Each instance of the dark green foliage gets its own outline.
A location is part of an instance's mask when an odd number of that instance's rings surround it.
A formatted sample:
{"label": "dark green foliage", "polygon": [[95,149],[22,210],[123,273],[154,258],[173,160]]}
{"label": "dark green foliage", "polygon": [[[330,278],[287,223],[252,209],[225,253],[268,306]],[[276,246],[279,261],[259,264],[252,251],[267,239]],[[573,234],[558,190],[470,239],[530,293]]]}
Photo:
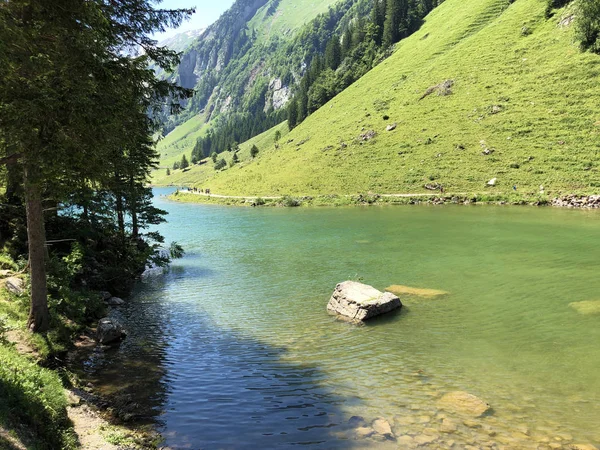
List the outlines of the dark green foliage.
{"label": "dark green foliage", "polygon": [[189,163],[185,154],[181,156],[183,157],[182,158],[180,163],[180,167],[181,169],[185,169],[189,167]]}
{"label": "dark green foliage", "polygon": [[255,145],[254,144],[251,148],[250,153],[251,157],[254,158],[258,155],[259,151],[258,147]]}
{"label": "dark green foliage", "polygon": [[281,200],[280,204],[283,206],[288,207],[297,207],[301,206],[301,202],[299,199],[289,196],[284,196]]}
{"label": "dark green foliage", "polygon": [[170,174],[170,170],[168,167],[166,170],[166,175],[169,176],[170,176],[171,172]]}
{"label": "dark green foliage", "polygon": [[552,16],[552,11],[555,9],[560,8],[565,6],[573,0],[547,0],[546,15],[548,17]]}
{"label": "dark green foliage", "polygon": [[192,153],[192,158],[202,159],[203,155],[211,155],[214,163],[216,160],[216,155],[228,150],[233,151],[239,147],[238,142],[243,142],[269,129],[286,119],[284,110],[267,114],[262,111],[254,114],[250,113],[238,113],[232,114],[227,117],[220,117],[208,132],[207,135],[198,139]]}
{"label": "dark green foliage", "polygon": [[341,62],[342,58],[342,51],[340,43],[339,37],[335,36],[331,39],[330,39],[327,45],[325,53],[325,66],[333,70],[338,68]]}
{"label": "dark green foliage", "polygon": [[233,164],[235,164],[239,162],[238,152],[234,152],[232,159]]}
{"label": "dark green foliage", "polygon": [[173,241],[170,245],[169,250],[170,257],[173,259],[178,259],[182,258],[185,254],[183,247],[179,244],[177,242]]}
{"label": "dark green foliage", "polygon": [[[20,149],[13,161],[9,161],[7,199],[17,217],[0,216],[2,239],[16,244],[10,246],[15,258],[29,252],[32,306],[29,325],[35,331],[46,331],[49,322],[47,299],[50,293],[54,310],[74,320],[89,318],[95,306],[86,304],[76,293],[70,296],[71,290],[84,292],[86,288],[102,288],[125,293],[136,275],[141,271],[158,235],[140,233],[148,226],[163,221],[164,212],[152,207],[150,190],[146,186],[150,171],[157,167],[157,155],[152,137],[158,125],[148,118],[148,112],[162,108],[162,100],[168,97],[174,102],[191,94],[167,81],[157,80],[151,62],[167,71],[179,60],[174,52],[160,47],[148,36],[168,25],[176,25],[192,11],[153,10],[149,0],[124,0],[117,2],[82,2],[75,0],[55,2],[29,2],[25,0],[12,0],[0,6],[0,42],[12,44],[0,46],[0,158]],[[19,245],[22,226],[12,226],[24,222],[24,203],[27,207],[28,250]],[[44,264],[45,240],[50,240],[48,264]],[[136,57],[130,56],[132,47],[145,50]],[[42,214],[43,208],[54,213]],[[82,246],[70,248],[73,242]]]}
{"label": "dark green foliage", "polygon": [[578,11],[576,15],[576,35],[580,43],[582,50],[588,50],[594,53],[600,54],[600,0],[580,0],[578,4]]}
{"label": "dark green foliage", "polygon": [[296,126],[299,122],[298,121],[298,103],[297,99],[292,99],[288,105],[287,112],[288,127],[291,130],[296,127]]}
{"label": "dark green foliage", "polygon": [[214,151],[211,154],[211,158],[214,164],[215,163],[217,162],[218,154],[218,153]]}
{"label": "dark green foliage", "polygon": [[46,449],[77,449],[76,439],[67,415],[67,401],[59,377],[49,370],[40,367],[23,356],[19,355],[16,350],[5,346],[0,346],[0,417],[5,417],[15,425],[26,426],[39,442],[37,448]]}
{"label": "dark green foliage", "polygon": [[226,159],[222,158],[215,163],[214,169],[217,170],[219,170],[225,168],[227,165]]}

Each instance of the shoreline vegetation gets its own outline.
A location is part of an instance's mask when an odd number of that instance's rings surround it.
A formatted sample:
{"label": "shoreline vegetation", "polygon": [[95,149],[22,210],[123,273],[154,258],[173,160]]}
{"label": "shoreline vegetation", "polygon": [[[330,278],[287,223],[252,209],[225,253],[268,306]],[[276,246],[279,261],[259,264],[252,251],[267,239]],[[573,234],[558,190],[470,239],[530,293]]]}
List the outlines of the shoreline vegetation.
{"label": "shoreline vegetation", "polygon": [[[30,283],[28,275],[18,271],[17,264],[4,254],[0,254],[0,332],[0,449],[73,449],[78,448],[112,450],[124,447],[134,449],[156,449],[163,438],[151,426],[125,420],[120,410],[120,398],[108,398],[98,395],[93,385],[69,370],[67,361],[78,354],[91,352],[97,345],[94,339],[96,332],[92,321],[63,316],[51,308],[51,322],[53,326],[49,333],[33,334],[28,331],[27,325]],[[104,316],[109,308],[101,298],[101,294],[89,291],[90,298],[97,294],[97,301],[92,299]],[[8,286],[19,286],[16,291]]]}
{"label": "shoreline vegetation", "polygon": [[338,194],[303,196],[234,196],[214,194],[209,194],[187,190],[178,190],[168,196],[170,200],[183,203],[194,203],[254,207],[266,206],[271,207],[314,207],[331,206],[335,207],[346,206],[388,205],[439,205],[450,204],[473,205],[482,204],[528,206],[547,206],[571,208],[582,208],[595,209],[600,208],[600,195],[592,195],[583,193],[561,194],[550,195],[549,193],[522,193],[518,192],[502,193],[483,192],[479,193],[439,193],[382,194],[370,193],[347,195]]}

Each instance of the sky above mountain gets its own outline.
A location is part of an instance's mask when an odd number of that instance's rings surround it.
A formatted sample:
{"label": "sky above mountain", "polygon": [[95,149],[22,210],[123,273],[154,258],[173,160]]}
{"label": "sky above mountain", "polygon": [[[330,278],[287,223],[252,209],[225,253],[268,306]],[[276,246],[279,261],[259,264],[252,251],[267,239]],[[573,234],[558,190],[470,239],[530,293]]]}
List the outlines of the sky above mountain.
{"label": "sky above mountain", "polygon": [[160,42],[179,33],[191,30],[205,28],[217,20],[223,12],[230,8],[235,0],[164,0],[160,3],[155,5],[155,7],[163,9],[196,8],[196,12],[189,20],[185,22],[177,29],[169,29],[163,33],[157,34],[153,37]]}

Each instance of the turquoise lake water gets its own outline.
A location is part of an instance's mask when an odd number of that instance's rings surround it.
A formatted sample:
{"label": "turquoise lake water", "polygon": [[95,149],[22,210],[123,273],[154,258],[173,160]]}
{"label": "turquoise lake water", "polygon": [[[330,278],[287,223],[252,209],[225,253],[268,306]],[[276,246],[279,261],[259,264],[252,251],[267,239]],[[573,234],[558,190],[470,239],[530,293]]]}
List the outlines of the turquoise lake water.
{"label": "turquoise lake water", "polygon": [[[169,211],[169,223],[159,226],[168,241],[178,241],[188,252],[164,278],[141,285],[126,306],[115,312],[131,333],[118,349],[95,352],[85,365],[86,377],[106,392],[128,391],[148,420],[156,423],[170,448],[274,448],[303,445],[313,448],[413,448],[421,442],[423,448],[548,448],[575,443],[600,444],[600,314],[581,314],[570,303],[600,300],[600,212],[524,207],[460,206],[417,206],[330,208],[241,208],[173,203],[157,196],[156,205]],[[360,280],[381,290],[395,284],[448,291],[442,298],[401,297],[404,309],[359,327],[328,316],[325,307],[336,283],[349,279]],[[439,398],[450,391],[466,391],[490,403],[494,413],[473,421],[438,406]],[[360,436],[347,421],[357,415],[368,423],[381,416],[391,424],[393,436]],[[449,433],[440,430],[443,418],[457,422],[456,431]]]}

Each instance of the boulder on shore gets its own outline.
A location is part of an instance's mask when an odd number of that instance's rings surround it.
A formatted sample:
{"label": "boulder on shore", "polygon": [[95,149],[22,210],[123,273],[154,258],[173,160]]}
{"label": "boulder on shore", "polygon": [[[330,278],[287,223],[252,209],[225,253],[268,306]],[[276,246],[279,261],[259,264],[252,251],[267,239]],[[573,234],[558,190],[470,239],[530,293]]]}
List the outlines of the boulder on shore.
{"label": "boulder on shore", "polygon": [[400,299],[394,294],[387,292],[384,293],[368,285],[353,281],[345,281],[337,285],[328,304],[327,309],[332,312],[336,313],[349,318],[354,321],[363,321],[402,307]]}
{"label": "boulder on shore", "polygon": [[97,333],[97,341],[102,344],[108,344],[122,339],[127,335],[123,327],[116,319],[108,318],[103,318],[98,322]]}
{"label": "boulder on shore", "polygon": [[105,303],[109,306],[110,306],[114,307],[123,305],[125,302],[125,301],[118,297],[110,297],[109,299],[105,300]]}
{"label": "boulder on shore", "polygon": [[23,279],[15,277],[10,277],[5,280],[5,286],[8,291],[13,294],[19,296],[23,295],[25,292],[25,284]]}

